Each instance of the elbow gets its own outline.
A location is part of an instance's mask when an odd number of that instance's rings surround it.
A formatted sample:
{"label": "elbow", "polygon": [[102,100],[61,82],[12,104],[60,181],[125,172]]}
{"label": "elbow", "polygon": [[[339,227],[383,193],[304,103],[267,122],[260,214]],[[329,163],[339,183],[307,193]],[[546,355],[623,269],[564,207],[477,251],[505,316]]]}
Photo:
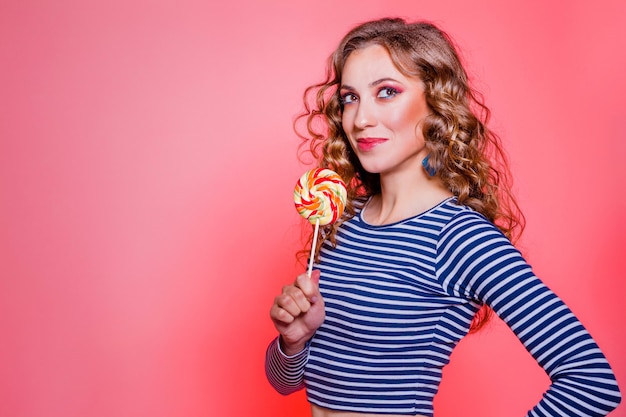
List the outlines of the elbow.
{"label": "elbow", "polygon": [[289,395],[298,391],[304,388],[304,384],[294,385],[287,385],[275,383],[271,383],[273,382],[271,380],[270,383],[277,392],[282,395],[285,396]]}

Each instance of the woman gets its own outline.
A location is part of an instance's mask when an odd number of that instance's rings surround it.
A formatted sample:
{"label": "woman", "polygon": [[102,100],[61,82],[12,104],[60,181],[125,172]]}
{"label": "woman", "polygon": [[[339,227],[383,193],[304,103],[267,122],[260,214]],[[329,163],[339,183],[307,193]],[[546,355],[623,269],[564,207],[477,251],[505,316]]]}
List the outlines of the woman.
{"label": "woman", "polygon": [[[433,416],[433,401],[445,366],[458,340],[485,323],[491,310],[506,322],[553,382],[529,416],[606,415],[619,404],[621,398],[613,372],[595,342],[566,305],[535,276],[511,241],[523,230],[523,218],[510,192],[509,170],[497,136],[486,128],[489,112],[476,92],[469,87],[466,73],[450,38],[431,23],[409,24],[400,19],[383,19],[362,24],[348,33],[330,59],[326,82],[308,88],[304,98],[315,92],[315,107],[305,107],[310,148],[314,154],[321,148],[320,166],[337,171],[348,185],[348,205],[342,220],[323,229],[315,270],[310,277],[303,273],[276,297],[269,313],[279,334],[267,350],[266,370],[270,383],[284,395],[306,387],[313,417],[392,415]],[[322,132],[316,131],[320,119],[324,122]]]}

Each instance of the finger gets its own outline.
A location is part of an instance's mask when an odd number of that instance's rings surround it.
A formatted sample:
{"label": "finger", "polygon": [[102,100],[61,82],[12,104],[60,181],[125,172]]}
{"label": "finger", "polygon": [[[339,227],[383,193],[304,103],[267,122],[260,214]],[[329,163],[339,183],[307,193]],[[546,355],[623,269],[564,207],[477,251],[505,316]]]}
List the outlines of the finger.
{"label": "finger", "polygon": [[[283,288],[283,295],[290,297],[290,300],[282,300],[285,302],[289,303],[293,302],[297,308],[302,313],[306,313],[310,308],[312,303],[309,299],[301,289],[295,285],[291,285]],[[293,310],[289,310],[290,312]]]}
{"label": "finger", "polygon": [[276,304],[273,304],[270,310],[270,317],[274,323],[280,324],[287,325],[293,322],[296,318],[290,313]]}
{"label": "finger", "polygon": [[298,288],[292,285],[284,288],[282,294],[275,298],[275,302],[278,306],[286,311],[293,316],[296,317],[303,313],[305,313],[311,308],[311,304],[302,291]]}

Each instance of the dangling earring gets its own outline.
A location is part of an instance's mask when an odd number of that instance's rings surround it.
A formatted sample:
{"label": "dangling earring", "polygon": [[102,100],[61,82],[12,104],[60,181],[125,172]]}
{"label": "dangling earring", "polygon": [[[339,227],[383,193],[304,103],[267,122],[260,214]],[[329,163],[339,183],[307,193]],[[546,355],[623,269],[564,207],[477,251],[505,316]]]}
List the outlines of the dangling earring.
{"label": "dangling earring", "polygon": [[436,169],[429,164],[429,155],[427,155],[422,161],[422,165],[425,170],[429,176],[433,177],[436,173]]}

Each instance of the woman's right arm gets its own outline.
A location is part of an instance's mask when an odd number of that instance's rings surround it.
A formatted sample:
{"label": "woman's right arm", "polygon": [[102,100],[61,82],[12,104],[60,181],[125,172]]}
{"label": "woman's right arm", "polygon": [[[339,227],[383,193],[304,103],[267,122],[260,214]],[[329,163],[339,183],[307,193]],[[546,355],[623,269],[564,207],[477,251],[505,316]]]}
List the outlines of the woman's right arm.
{"label": "woman's right arm", "polygon": [[311,277],[306,274],[301,274],[293,284],[284,287],[280,295],[276,297],[270,311],[270,316],[280,335],[267,348],[265,365],[266,373],[269,382],[280,394],[287,395],[304,387],[303,378],[304,370],[308,357],[308,342],[325,319],[324,302],[319,290],[319,271],[313,271]]}

